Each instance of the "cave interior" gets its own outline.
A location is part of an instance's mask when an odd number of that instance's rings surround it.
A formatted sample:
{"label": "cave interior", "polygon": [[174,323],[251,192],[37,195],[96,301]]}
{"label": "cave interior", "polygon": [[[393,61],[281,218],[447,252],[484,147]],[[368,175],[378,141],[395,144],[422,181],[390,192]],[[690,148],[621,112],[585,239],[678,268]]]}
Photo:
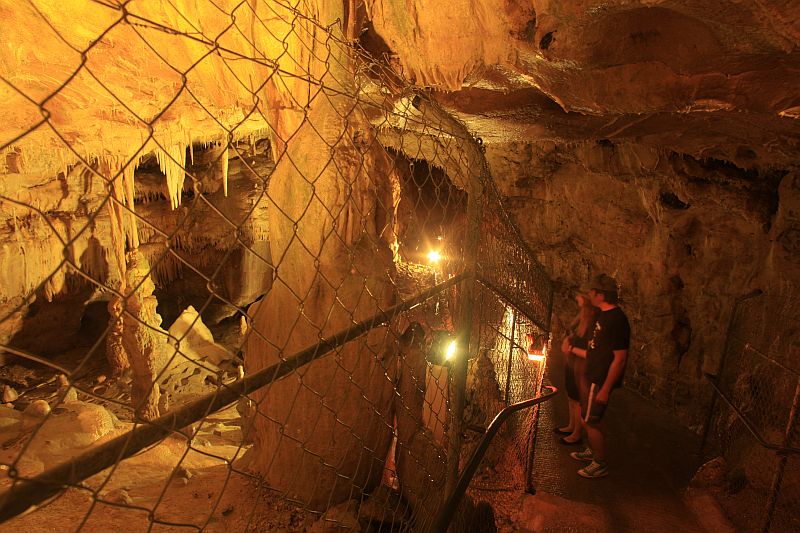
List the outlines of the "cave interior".
{"label": "cave interior", "polygon": [[[664,531],[684,528],[665,517],[685,512],[696,531],[798,531],[800,516],[800,322],[792,314],[800,300],[800,5],[794,0],[450,0],[250,0],[0,1],[0,174],[0,508],[0,529],[65,530],[352,531],[428,531],[496,413],[561,384],[561,342],[578,310],[574,299],[600,272],[613,276],[632,329],[621,401],[649,407],[610,413],[667,420],[681,440],[669,452],[679,503],[663,498],[632,518],[571,480],[552,493],[528,494],[538,464],[565,450],[543,444],[567,405],[562,395],[508,422],[488,451],[452,522],[452,531]],[[656,436],[613,441],[628,454],[646,453]],[[526,332],[540,342],[537,354],[526,353]],[[613,487],[632,487],[622,474],[608,478]],[[668,431],[654,449],[672,442]]]}

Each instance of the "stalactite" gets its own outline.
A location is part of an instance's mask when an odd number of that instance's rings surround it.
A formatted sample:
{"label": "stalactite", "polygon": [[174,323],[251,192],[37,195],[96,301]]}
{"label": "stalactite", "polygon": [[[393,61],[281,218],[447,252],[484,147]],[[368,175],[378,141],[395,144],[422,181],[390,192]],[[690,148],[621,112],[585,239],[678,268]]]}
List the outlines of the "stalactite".
{"label": "stalactite", "polygon": [[135,166],[130,162],[123,170],[123,184],[125,200],[126,205],[130,211],[127,216],[128,222],[126,228],[126,233],[129,245],[133,250],[139,246],[139,237],[138,233],[137,220],[135,216],[134,179]]}
{"label": "stalactite", "polygon": [[158,286],[164,287],[180,277],[182,273],[182,263],[177,258],[170,254],[162,258],[157,257],[153,258],[153,261],[157,261],[150,276]]}
{"label": "stalactite", "polygon": [[185,162],[186,145],[181,142],[167,145],[166,150],[162,149],[156,150],[156,156],[161,170],[165,175],[168,194],[172,209],[177,208],[180,204],[182,190],[185,177],[185,170],[184,166]]}
{"label": "stalactite", "polygon": [[186,133],[186,138],[189,139],[188,145],[189,153],[190,164],[194,166],[194,153],[193,144],[191,141],[192,137],[190,132],[188,130],[184,133]]}

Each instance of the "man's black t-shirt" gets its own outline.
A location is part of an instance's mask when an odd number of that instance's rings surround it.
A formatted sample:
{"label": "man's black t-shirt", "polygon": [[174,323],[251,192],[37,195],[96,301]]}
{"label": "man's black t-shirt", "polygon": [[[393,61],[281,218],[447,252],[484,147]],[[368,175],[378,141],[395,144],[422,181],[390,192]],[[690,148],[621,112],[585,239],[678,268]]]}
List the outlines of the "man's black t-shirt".
{"label": "man's black t-shirt", "polygon": [[[618,306],[607,311],[601,312],[595,324],[594,331],[587,352],[586,374],[590,383],[595,383],[602,386],[605,380],[614,357],[613,352],[619,350],[628,350],[630,342],[630,327],[627,317]],[[623,379],[622,375],[613,387],[621,387]]]}

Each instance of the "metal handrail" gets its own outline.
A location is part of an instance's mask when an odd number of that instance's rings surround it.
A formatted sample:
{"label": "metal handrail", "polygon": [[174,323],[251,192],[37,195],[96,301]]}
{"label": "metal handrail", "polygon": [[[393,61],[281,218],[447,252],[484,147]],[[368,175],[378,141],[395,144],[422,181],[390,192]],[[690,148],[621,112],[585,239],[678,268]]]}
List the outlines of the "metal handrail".
{"label": "metal handrail", "polygon": [[734,412],[746,428],[761,446],[774,451],[779,455],[785,455],[800,454],[800,448],[782,446],[768,442],[764,439],[747,419],[741,411],[720,389],[712,376],[705,374],[705,377],[709,382],[717,394]]}
{"label": "metal handrail", "polygon": [[467,463],[453,491],[448,497],[435,521],[428,531],[430,533],[444,533],[447,529],[464,494],[489,446],[501,427],[510,416],[516,412],[539,404],[549,400],[558,393],[558,388],[551,386],[544,386],[550,391],[543,395],[510,405],[499,412],[489,425],[483,437]]}
{"label": "metal handrail", "polygon": [[242,379],[238,380],[156,419],[145,423],[70,460],[29,479],[16,479],[19,473],[12,467],[6,474],[15,481],[11,488],[0,495],[0,523],[20,514],[32,506],[42,502],[69,486],[75,486],[83,480],[121,461],[158,442],[169,435],[198,421],[234,403],[247,394],[270,384],[375,328],[387,323],[402,312],[408,310],[464,280],[466,275],[462,273],[432,287],[411,298],[335,334],[279,362]]}

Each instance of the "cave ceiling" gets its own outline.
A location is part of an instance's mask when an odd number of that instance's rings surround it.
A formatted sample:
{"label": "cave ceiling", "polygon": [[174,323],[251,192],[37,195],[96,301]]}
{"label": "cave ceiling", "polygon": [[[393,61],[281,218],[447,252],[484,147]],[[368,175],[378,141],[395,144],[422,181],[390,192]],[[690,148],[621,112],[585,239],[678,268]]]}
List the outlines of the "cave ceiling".
{"label": "cave ceiling", "polygon": [[408,2],[366,0],[368,28],[361,39],[365,46],[399,64],[406,78],[431,89],[433,96],[487,143],[596,140],[631,141],[697,157],[725,160],[744,168],[790,166],[797,163],[800,136],[800,3],[790,0],[696,0],[526,1],[454,0],[445,4],[434,0]]}
{"label": "cave ceiling", "polygon": [[[606,140],[650,145],[694,157],[726,160],[744,168],[793,166],[798,161],[800,138],[800,2],[794,0],[401,0],[345,0],[345,34],[358,40],[379,62],[391,64],[404,79],[429,92],[487,143]],[[257,62],[227,62],[201,44],[143,25],[118,24],[121,11],[96,2],[23,2],[1,1],[6,48],[1,64],[5,82],[0,85],[0,108],[6,120],[1,141],[16,145],[20,152],[4,162],[7,171],[63,168],[80,157],[92,158],[108,153],[122,162],[134,156],[129,139],[148,139],[151,135],[144,123],[157,120],[153,140],[165,149],[218,140],[232,124],[237,138],[263,133],[268,127],[262,117],[249,114],[253,95],[272,74],[268,65]],[[246,50],[251,46],[246,11],[239,11],[233,26],[207,3],[127,2],[130,15],[178,30],[194,31],[188,20],[202,20],[203,33],[216,36],[225,50]],[[260,45],[267,57],[278,56],[285,45],[275,31],[259,33]],[[301,0],[292,8],[317,18],[322,1]],[[279,108],[292,102],[288,92],[270,96]],[[265,21],[273,4],[251,3]],[[60,149],[66,141],[73,149]]]}

